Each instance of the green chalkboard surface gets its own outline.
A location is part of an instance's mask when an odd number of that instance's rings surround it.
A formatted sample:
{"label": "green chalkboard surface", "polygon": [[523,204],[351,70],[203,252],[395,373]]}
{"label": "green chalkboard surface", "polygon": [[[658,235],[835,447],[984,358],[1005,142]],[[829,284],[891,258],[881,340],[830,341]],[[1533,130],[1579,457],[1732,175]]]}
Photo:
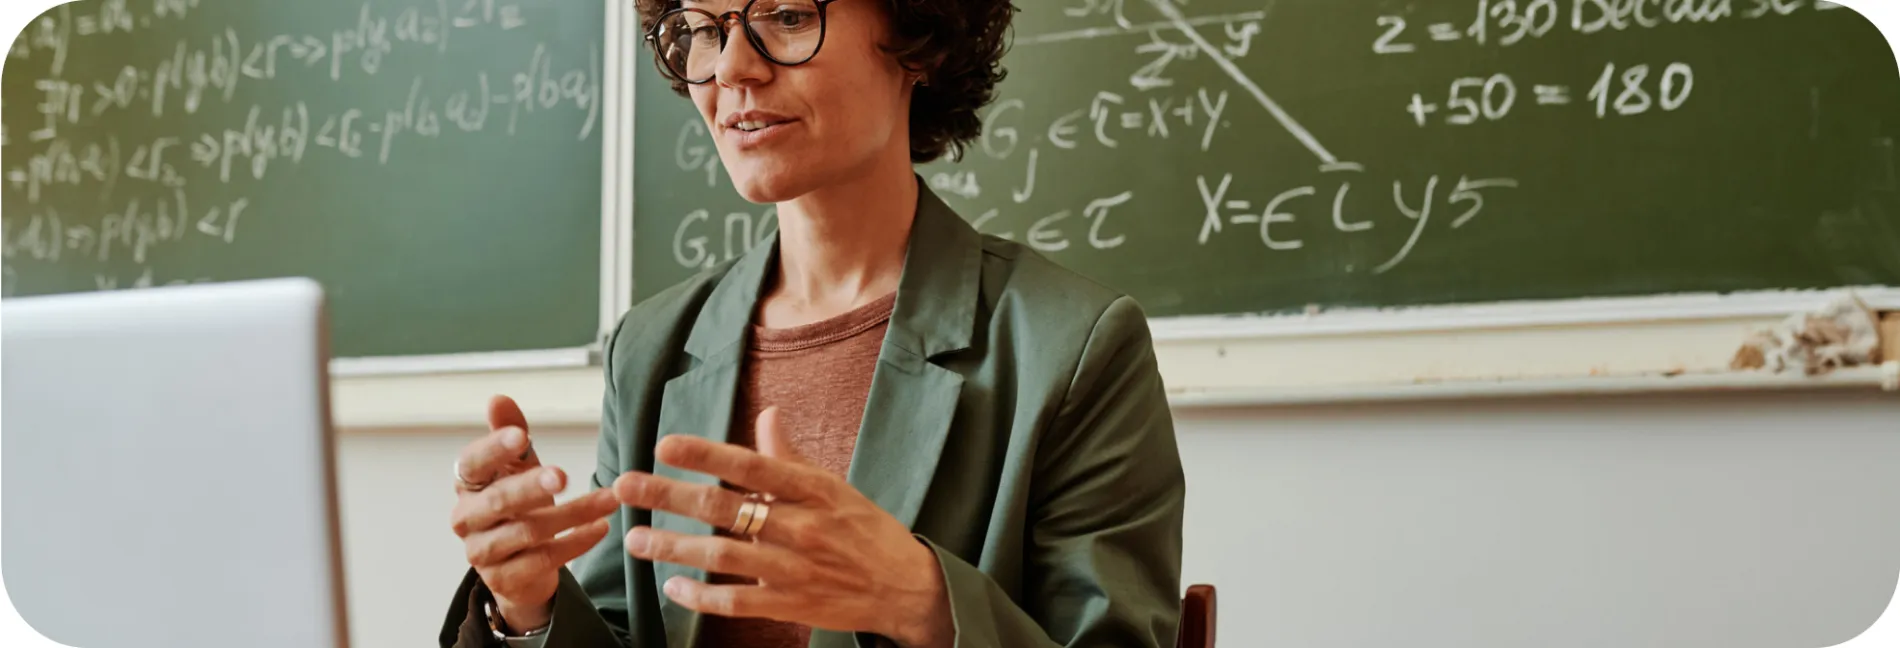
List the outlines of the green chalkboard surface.
{"label": "green chalkboard surface", "polygon": [[5,294],[23,295],[297,275],[316,277],[329,293],[334,354],[357,357],[581,347],[594,341],[599,321],[603,6],[586,0],[83,0],[48,11],[15,40],[4,66]]}
{"label": "green chalkboard surface", "polygon": [[[1892,50],[1874,26],[1849,9],[1810,0],[1053,0],[1021,4],[1000,99],[985,111],[986,133],[960,162],[923,166],[926,180],[981,231],[1025,242],[1073,269],[1134,294],[1152,315],[1268,313],[1319,307],[1365,307],[1900,283],[1900,199],[1894,145],[1900,122],[1900,77]],[[736,198],[687,102],[673,99],[649,64],[640,68],[636,184],[636,293],[649,296],[700,266],[741,252],[772,224],[770,209]]]}

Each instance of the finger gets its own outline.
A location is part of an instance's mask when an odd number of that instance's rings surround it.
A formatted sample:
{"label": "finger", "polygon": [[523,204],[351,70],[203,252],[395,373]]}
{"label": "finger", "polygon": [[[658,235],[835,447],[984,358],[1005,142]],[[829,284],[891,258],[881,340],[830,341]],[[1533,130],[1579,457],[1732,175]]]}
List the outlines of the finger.
{"label": "finger", "polygon": [[540,465],[532,446],[531,435],[526,417],[517,403],[510,397],[503,395],[494,395],[490,400],[488,407],[488,419],[491,431],[509,428],[519,428],[527,439],[526,446],[518,460]]}
{"label": "finger", "polygon": [[663,437],[655,448],[658,461],[683,469],[708,474],[751,491],[770,494],[778,498],[796,501],[830,501],[833,497],[837,479],[819,467],[772,458],[738,446],[719,443],[688,435],[678,434]]}
{"label": "finger", "polygon": [[[722,488],[692,484],[644,473],[628,472],[615,480],[612,489],[619,503],[634,508],[666,511],[700,520],[719,530],[728,531],[736,524],[740,509],[746,500],[742,494]],[[795,548],[808,546],[813,537],[805,530],[811,527],[811,512],[788,501],[768,503],[767,518],[754,536],[761,541]]]}
{"label": "finger", "polygon": [[538,459],[534,458],[530,449],[530,442],[525,431],[519,428],[508,427],[493,431],[487,435],[470,443],[463,448],[456,465],[461,480],[456,485],[458,491],[466,492],[470,483],[484,489],[503,476],[539,466]]}
{"label": "finger", "polygon": [[797,598],[785,592],[768,587],[749,585],[712,585],[685,577],[675,577],[665,582],[664,589],[667,596],[682,606],[697,612],[725,617],[739,617],[762,618],[796,623],[799,603]]}
{"label": "finger", "polygon": [[504,583],[519,579],[528,579],[556,571],[594,547],[607,536],[610,526],[607,520],[601,520],[577,529],[537,549],[520,553],[500,564],[476,568],[484,581],[490,583]]}
{"label": "finger", "polygon": [[502,478],[478,493],[467,493],[460,498],[452,513],[452,525],[458,535],[465,538],[471,533],[490,529],[534,509],[552,506],[554,495],[565,489],[566,475],[558,467],[545,467],[532,470]]}
{"label": "finger", "polygon": [[510,397],[503,395],[494,395],[488,403],[488,420],[492,430],[508,427],[517,427],[527,431],[528,424],[525,416],[517,403]]}
{"label": "finger", "polygon": [[780,425],[780,409],[774,406],[765,409],[756,420],[756,440],[759,452],[765,456],[794,463],[808,464],[792,443],[787,429]]}
{"label": "finger", "polygon": [[555,540],[560,534],[604,519],[619,506],[608,490],[597,490],[556,506],[532,511],[509,523],[473,533],[465,539],[468,560],[471,565],[485,565],[500,562],[519,552],[530,550]]}
{"label": "finger", "polygon": [[741,494],[720,487],[687,483],[642,472],[627,472],[618,477],[612,485],[612,490],[620,503],[633,508],[665,511],[697,519],[720,529],[728,528],[735,522],[740,508],[745,500]]}
{"label": "finger", "polygon": [[564,565],[584,555],[606,538],[610,530],[610,520],[602,518],[581,526],[576,527],[570,532],[556,538],[545,545],[544,550],[549,562],[556,565]]}
{"label": "finger", "polygon": [[640,526],[629,530],[624,539],[627,553],[636,558],[697,568],[710,573],[725,574],[769,581],[784,579],[788,582],[801,582],[798,572],[805,570],[809,562],[792,551],[772,545],[747,542],[724,537],[691,535]]}

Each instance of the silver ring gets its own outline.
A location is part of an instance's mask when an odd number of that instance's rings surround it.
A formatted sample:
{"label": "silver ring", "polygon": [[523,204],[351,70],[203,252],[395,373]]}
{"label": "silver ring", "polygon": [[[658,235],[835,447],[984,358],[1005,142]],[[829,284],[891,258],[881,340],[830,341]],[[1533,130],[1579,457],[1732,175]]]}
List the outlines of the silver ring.
{"label": "silver ring", "polygon": [[491,482],[473,483],[466,480],[460,468],[460,461],[459,458],[454,462],[453,470],[457,484],[464,490],[468,492],[479,492]]}

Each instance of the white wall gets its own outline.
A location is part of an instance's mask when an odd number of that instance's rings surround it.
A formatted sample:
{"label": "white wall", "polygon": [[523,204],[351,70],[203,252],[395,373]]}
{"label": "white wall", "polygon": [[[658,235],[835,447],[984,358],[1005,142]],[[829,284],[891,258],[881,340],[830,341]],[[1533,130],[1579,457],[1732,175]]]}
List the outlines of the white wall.
{"label": "white wall", "polygon": [[1184,578],[1219,587],[1220,637],[1224,646],[1463,648],[1601,648],[1606,647],[1821,648],[1854,638],[1885,609],[1900,574],[1900,395],[1857,392],[1652,396],[1187,412],[1178,418],[1190,488]]}
{"label": "white wall", "polygon": [[[1184,579],[1219,587],[1222,646],[1461,648],[1651,646],[1745,648],[1822,648],[1852,638],[1886,607],[1900,563],[1900,397],[1864,390],[1442,402],[1182,411],[1176,415],[1190,485]],[[475,429],[355,431],[341,437],[342,484],[353,635],[359,648],[412,646],[431,641],[465,564],[446,519],[452,502],[448,462]],[[538,429],[536,444],[549,463],[583,470],[594,461],[591,428]]]}
{"label": "white wall", "polygon": [[[344,432],[339,439],[339,479],[351,631],[353,648],[410,648],[433,644],[453,594],[467,568],[460,541],[449,528],[449,515],[454,502],[452,464],[460,447],[486,429],[478,426],[457,429],[353,430]],[[570,472],[569,496],[585,491],[594,462],[595,430],[571,427],[534,428],[533,438],[542,461]],[[470,403],[473,418],[481,420],[483,402]]]}
{"label": "white wall", "polygon": [[[1900,395],[1879,392],[1880,370],[1860,369],[1816,379],[1727,373],[1727,360],[1748,330],[1823,301],[1821,296],[1764,295],[1484,307],[1304,320],[1233,329],[1224,320],[1157,328],[1157,350],[1173,401],[1189,486],[1185,580],[1219,587],[1222,646],[1481,648],[1627,647],[1820,648],[1853,638],[1885,608],[1900,570]],[[335,383],[352,634],[359,648],[430,644],[466,563],[446,520],[453,501],[450,467],[458,448],[481,432],[484,401],[491,393],[515,394],[527,411],[543,460],[583,472],[592,465],[601,383],[598,368],[411,376],[347,376]],[[1900,290],[1871,295],[1878,309],[1900,310]]]}

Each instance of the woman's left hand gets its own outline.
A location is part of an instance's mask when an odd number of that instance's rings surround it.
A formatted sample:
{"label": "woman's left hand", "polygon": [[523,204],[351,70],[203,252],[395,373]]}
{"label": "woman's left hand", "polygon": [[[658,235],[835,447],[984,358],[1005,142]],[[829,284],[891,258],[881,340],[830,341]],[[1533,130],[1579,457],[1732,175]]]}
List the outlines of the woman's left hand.
{"label": "woman's left hand", "polygon": [[[684,435],[667,436],[656,445],[656,460],[683,469],[712,475],[729,484],[772,496],[766,520],[753,539],[687,535],[646,527],[633,527],[625,537],[626,550],[634,557],[756,579],[756,585],[714,585],[679,576],[664,583],[665,594],[680,605],[702,613],[733,617],[759,617],[837,631],[873,633],[908,647],[950,645],[954,634],[945,587],[936,555],[901,523],[842,479],[799,459],[777,424],[776,408],[768,408],[757,420],[758,451]],[[686,483],[639,472],[622,474],[612,485],[617,498],[627,506],[668,512],[694,518],[721,529],[733,526],[746,497],[724,488]]]}

